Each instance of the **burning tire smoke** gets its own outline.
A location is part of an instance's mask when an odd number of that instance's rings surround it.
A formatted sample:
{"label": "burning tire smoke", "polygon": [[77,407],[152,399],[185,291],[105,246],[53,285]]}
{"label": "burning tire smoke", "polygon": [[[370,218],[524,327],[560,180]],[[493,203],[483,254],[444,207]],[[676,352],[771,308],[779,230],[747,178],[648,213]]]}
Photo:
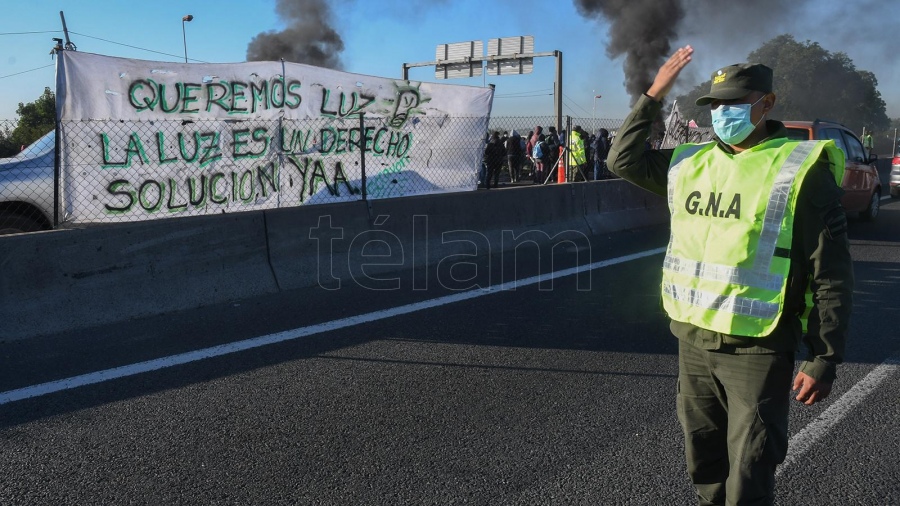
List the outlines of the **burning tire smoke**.
{"label": "burning tire smoke", "polygon": [[680,0],[575,0],[575,5],[581,15],[590,18],[597,18],[601,16],[611,22],[609,33],[610,40],[606,53],[612,59],[625,54],[624,66],[626,91],[632,96],[632,102],[649,88],[660,65],[672,52],[671,42],[677,38],[677,28],[685,15],[685,11]]}
{"label": "burning tire smoke", "polygon": [[287,26],[284,30],[264,32],[255,36],[248,45],[247,54],[247,61],[277,61],[283,58],[287,61],[341,70],[343,66],[339,55],[344,49],[344,41],[331,24],[331,11],[326,0],[277,0],[276,11]]}

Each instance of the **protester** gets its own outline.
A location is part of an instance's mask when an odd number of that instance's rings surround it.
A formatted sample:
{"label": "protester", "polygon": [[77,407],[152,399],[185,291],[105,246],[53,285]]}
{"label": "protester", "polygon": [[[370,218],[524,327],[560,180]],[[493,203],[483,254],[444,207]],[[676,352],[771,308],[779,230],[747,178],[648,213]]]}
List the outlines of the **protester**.
{"label": "protester", "polygon": [[[479,172],[478,184],[484,187],[485,183],[487,174],[487,169],[486,158],[482,155],[482,161],[481,166]],[[486,148],[491,138],[491,133],[486,131],[483,141]]]}
{"label": "protester", "polygon": [[493,181],[493,186],[497,188],[499,181],[499,174],[502,168],[503,163],[506,156],[506,150],[501,141],[500,136],[497,132],[493,132],[487,145],[484,152],[484,160],[486,171],[484,181],[484,185],[485,189],[490,189],[492,179]]}
{"label": "protester", "polygon": [[533,176],[533,182],[536,184],[543,184],[547,175],[546,171],[548,170],[550,157],[549,148],[544,135],[540,134],[537,141],[534,145],[532,152],[532,157],[535,168]]}
{"label": "protester", "polygon": [[[668,198],[671,215],[670,238],[662,274],[662,301],[679,344],[677,411],[684,431],[687,464],[700,504],[775,504],[775,467],[785,459],[788,447],[789,392],[793,386],[797,400],[808,406],[827,398],[836,376],[836,367],[843,359],[853,293],[853,273],[839,183],[844,170],[844,155],[832,141],[790,141],[783,123],[766,118],[775,105],[772,69],[760,64],[737,64],[720,69],[712,74],[710,92],[697,100],[697,106],[711,105],[715,142],[682,145],[673,150],[645,150],[644,143],[667,95],[683,68],[691,61],[692,47],[679,48],[661,68],[620,129],[608,155],[609,169],[630,182]],[[801,341],[810,349],[792,383],[794,355]],[[802,331],[807,289],[812,290],[806,335]]]}
{"label": "protester", "polygon": [[610,147],[609,134],[608,129],[602,128],[598,130],[591,147],[591,153],[593,165],[594,180],[606,179],[610,179],[611,175],[606,164],[606,158]]}
{"label": "protester", "polygon": [[591,167],[593,166],[594,154],[594,144],[597,136],[593,133],[589,133],[585,132],[585,137],[583,137],[586,158]]}
{"label": "protester", "polygon": [[529,138],[528,143],[526,147],[526,152],[530,154],[535,144],[538,140],[538,138],[543,132],[543,127],[538,125],[533,130]]}
{"label": "protester", "polygon": [[517,130],[512,130],[511,134],[507,140],[506,144],[507,160],[507,165],[509,172],[511,182],[518,182],[521,176],[521,171],[524,160],[524,152],[521,143],[521,137]]}
{"label": "protester", "polygon": [[[547,143],[549,151],[549,155],[548,162],[545,168],[548,172],[556,167],[560,154],[560,148],[562,145],[561,140],[556,128],[553,126],[548,126],[548,135],[545,139]],[[555,178],[552,178],[551,182],[555,182]]]}
{"label": "protester", "polygon": [[[522,154],[521,158],[522,162],[520,174],[520,179],[526,176],[526,161],[530,160],[530,155],[527,149],[527,140],[524,136],[520,136],[520,144],[521,148],[520,151]],[[532,169],[533,172],[533,166]]]}
{"label": "protester", "polygon": [[864,147],[868,156],[871,157],[873,153],[874,146],[874,142],[873,137],[870,130],[866,132],[863,141]]}
{"label": "protester", "polygon": [[537,126],[530,132],[528,140],[526,144],[525,153],[528,158],[531,162],[533,167],[532,170],[532,179],[535,179],[536,177],[535,173],[538,169],[536,161],[533,156],[533,152],[535,144],[537,143],[540,135],[543,131],[543,127]]}

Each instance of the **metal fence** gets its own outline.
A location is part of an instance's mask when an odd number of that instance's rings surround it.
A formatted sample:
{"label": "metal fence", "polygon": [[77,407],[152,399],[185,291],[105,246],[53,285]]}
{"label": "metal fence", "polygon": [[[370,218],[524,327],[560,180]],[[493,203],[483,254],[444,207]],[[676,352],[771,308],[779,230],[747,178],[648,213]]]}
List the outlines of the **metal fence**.
{"label": "metal fence", "polygon": [[[34,231],[60,226],[131,221],[265,209],[334,202],[373,199],[473,189],[477,182],[477,170],[483,148],[481,140],[487,124],[483,118],[414,118],[406,125],[389,125],[384,118],[339,119],[246,121],[65,122],[60,125],[58,148],[55,129],[13,157],[0,161],[0,232]],[[428,143],[415,143],[416,136],[429,137]]]}
{"label": "metal fence", "polygon": [[[28,146],[12,146],[12,139],[21,137],[16,121],[0,121],[0,149],[5,149],[0,165],[0,234],[44,230],[60,226],[143,220],[437,193],[475,190],[485,179],[483,156],[488,134],[495,131],[505,136],[515,131],[525,139],[539,124],[546,131],[556,120],[549,117],[493,117],[486,132],[483,118],[419,118],[403,128],[385,124],[385,119],[280,121],[237,120],[197,122],[66,122],[60,129],[60,149],[54,129]],[[592,134],[603,127],[613,133],[622,121],[567,118],[566,125],[579,125]],[[430,130],[437,140],[422,149],[413,141],[413,135]],[[532,165],[526,156],[518,182],[533,182]],[[499,179],[501,185],[515,182],[505,156]]]}

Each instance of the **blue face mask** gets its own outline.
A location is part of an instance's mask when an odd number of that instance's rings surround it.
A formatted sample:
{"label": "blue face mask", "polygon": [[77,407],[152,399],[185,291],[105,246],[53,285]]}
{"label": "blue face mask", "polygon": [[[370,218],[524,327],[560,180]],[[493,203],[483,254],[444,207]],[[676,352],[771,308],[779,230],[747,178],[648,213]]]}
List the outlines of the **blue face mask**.
{"label": "blue face mask", "polygon": [[730,105],[722,104],[711,110],[713,129],[717,136],[726,143],[733,145],[739,144],[747,138],[757,126],[751,122],[751,108],[765,97],[765,95],[752,104],[736,104]]}

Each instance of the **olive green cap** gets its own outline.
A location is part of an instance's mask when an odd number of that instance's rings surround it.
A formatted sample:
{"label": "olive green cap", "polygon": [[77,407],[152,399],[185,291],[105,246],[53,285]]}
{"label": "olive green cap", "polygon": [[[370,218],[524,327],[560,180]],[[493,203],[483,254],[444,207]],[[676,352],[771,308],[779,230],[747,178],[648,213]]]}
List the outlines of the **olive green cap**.
{"label": "olive green cap", "polygon": [[710,92],[696,100],[696,105],[701,106],[707,105],[715,100],[731,100],[743,97],[754,91],[772,93],[773,77],[773,70],[765,65],[759,64],[742,63],[724,67],[714,72],[711,76],[711,83]]}

